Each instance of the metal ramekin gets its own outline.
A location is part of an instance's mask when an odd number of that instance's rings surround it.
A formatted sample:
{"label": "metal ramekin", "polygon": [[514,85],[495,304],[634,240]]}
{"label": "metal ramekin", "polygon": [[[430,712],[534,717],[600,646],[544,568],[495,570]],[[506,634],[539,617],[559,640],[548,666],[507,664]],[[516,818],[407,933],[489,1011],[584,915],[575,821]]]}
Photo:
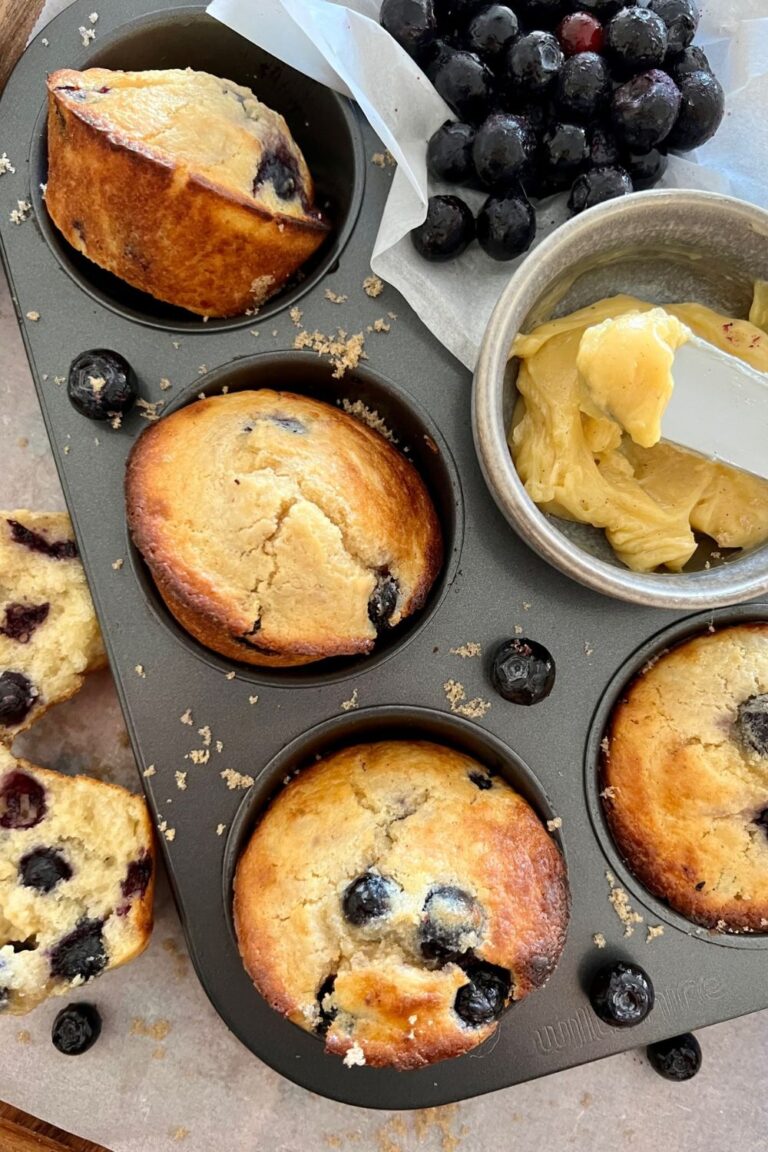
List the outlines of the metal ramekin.
{"label": "metal ramekin", "polygon": [[473,385],[473,427],[476,447],[486,482],[501,511],[517,532],[541,557],[580,583],[618,599],[658,608],[699,609],[732,605],[768,592],[768,544],[706,570],[677,574],[638,574],[624,567],[613,554],[602,532],[544,515],[527,495],[513,463],[506,439],[515,402],[517,362],[508,358],[515,336],[545,320],[565,314],[607,296],[625,291],[660,304],[691,299],[738,318],[748,315],[755,280],[768,280],[768,212],[735,199],[699,191],[659,190],[608,202],[570,221],[543,241],[520,266],[497,303],[484,337]]}

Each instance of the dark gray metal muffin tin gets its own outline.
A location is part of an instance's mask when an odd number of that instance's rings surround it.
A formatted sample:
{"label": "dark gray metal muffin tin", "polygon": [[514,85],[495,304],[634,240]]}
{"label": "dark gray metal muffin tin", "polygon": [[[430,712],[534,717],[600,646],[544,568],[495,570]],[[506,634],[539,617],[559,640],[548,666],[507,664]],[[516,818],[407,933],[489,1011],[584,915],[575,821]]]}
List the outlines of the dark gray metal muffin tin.
{"label": "dark gray metal muffin tin", "polygon": [[[0,178],[0,238],[35,383],[102,627],[139,767],[152,810],[176,837],[159,836],[195,966],[212,1003],[244,1044],[278,1071],[315,1092],[358,1105],[386,1108],[424,1107],[469,1097],[767,1006],[765,938],[731,938],[698,931],[645,892],[624,868],[602,823],[596,781],[599,741],[610,704],[626,680],[651,654],[708,623],[612,602],[573,583],[542,563],[507,527],[484,486],[471,439],[469,374],[433,339],[391,287],[374,301],[361,288],[392,173],[369,162],[381,146],[354,108],[205,16],[203,6],[153,0],[101,0],[95,40],[86,50],[79,37],[94,0],[78,0],[39,35],[18,65],[0,105],[0,142],[17,170]],[[548,985],[508,1011],[491,1041],[467,1056],[409,1073],[346,1066],[323,1052],[322,1042],[274,1014],[254,989],[240,962],[230,916],[231,881],[239,850],[262,806],[287,775],[334,745],[383,736],[425,736],[460,746],[505,774],[547,819],[559,815],[572,896],[572,918],[564,954]],[[144,398],[176,406],[226,385],[292,387],[335,401],[361,398],[383,415],[433,491],[447,537],[446,567],[425,611],[371,657],[292,671],[260,670],[228,662],[202,648],[171,620],[127,538],[122,489],[126,456],[145,423],[135,411],[118,431],[85,420],[69,405],[61,378],[75,354],[93,347],[114,347],[135,365]],[[304,280],[254,317],[205,323],[143,297],[74,254],[48,222],[39,187],[45,178],[45,74],[56,67],[95,65],[134,68],[191,65],[252,85],[265,101],[285,114],[338,224],[335,237]],[[557,660],[557,684],[548,701],[527,710],[493,696],[486,661],[495,643],[520,631],[548,646]],[[656,984],[657,1006],[635,1030],[611,1030],[592,1013],[586,989],[597,966],[620,957],[641,963]],[[296,303],[308,330],[357,332],[393,311],[392,332],[367,334],[365,368],[335,381],[325,360],[291,350],[297,330],[287,310]],[[451,714],[442,686],[451,678],[493,705],[479,723]],[[647,922],[628,939],[608,900],[609,867]],[[204,744],[196,730],[207,725],[224,747],[202,766],[184,757]],[[219,772],[226,767],[256,779],[250,791],[228,790]],[[23,225],[8,222],[17,199],[30,199],[35,209]],[[764,607],[717,612],[715,622],[763,616]],[[482,644],[483,659],[461,659],[449,650],[470,641]],[[663,924],[664,936],[646,944],[647,924]],[[326,286],[350,298],[341,306],[324,298]],[[187,790],[175,787],[176,771],[187,771]],[[596,949],[593,934],[604,933],[608,947]],[[359,708],[343,711],[356,689]],[[194,726],[179,722],[189,708]]]}

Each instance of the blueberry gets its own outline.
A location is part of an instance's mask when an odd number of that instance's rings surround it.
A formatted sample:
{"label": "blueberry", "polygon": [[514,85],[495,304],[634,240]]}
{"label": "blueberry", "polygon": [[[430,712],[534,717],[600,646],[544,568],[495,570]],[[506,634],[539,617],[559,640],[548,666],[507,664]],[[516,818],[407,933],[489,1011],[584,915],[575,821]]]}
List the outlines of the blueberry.
{"label": "blueberry", "polygon": [[632,1027],[640,1023],[648,1016],[654,1005],[654,990],[650,978],[643,969],[635,965],[619,962],[600,969],[593,980],[590,995],[594,1011],[605,1023],[618,1028]]}
{"label": "blueberry", "polygon": [[124,897],[129,898],[133,896],[143,897],[148,887],[153,871],[153,862],[148,853],[144,853],[140,858],[129,863],[125,878],[121,883],[121,890]]}
{"label": "blueberry", "polygon": [[268,416],[270,423],[294,435],[304,435],[307,431],[307,427],[302,421],[292,417],[277,415]]}
{"label": "blueberry", "polygon": [[683,1082],[691,1079],[700,1071],[702,1060],[702,1052],[699,1042],[693,1034],[688,1033],[649,1045],[647,1049],[647,1056],[652,1067],[664,1078],[676,1082]]}
{"label": "blueberry", "polygon": [[388,573],[379,574],[377,585],[369,598],[368,607],[368,614],[371,621],[378,629],[387,625],[396,607],[399,590],[399,583]]}
{"label": "blueberry", "polygon": [[619,166],[621,159],[620,149],[615,137],[611,131],[598,125],[591,134],[589,146],[590,152],[589,163],[591,167],[598,168]]}
{"label": "blueberry", "polygon": [[572,187],[569,199],[569,209],[574,215],[610,200],[632,193],[633,187],[629,174],[622,167],[606,167],[593,169],[577,178]]}
{"label": "blueberry", "polygon": [[572,177],[588,160],[589,150],[585,128],[577,125],[555,122],[542,139],[542,157],[547,167],[553,174]]}
{"label": "blueberry", "polygon": [[50,951],[51,976],[72,980],[79,977],[86,981],[98,975],[107,965],[107,957],[103,937],[103,919],[84,919]]}
{"label": "blueberry", "polygon": [[619,140],[627,149],[638,152],[649,151],[667,139],[676,123],[681,103],[680,91],[669,76],[659,69],[643,73],[616,90],[612,104],[612,119]]}
{"label": "blueberry", "polygon": [[468,26],[465,41],[467,49],[491,61],[500,56],[502,52],[519,34],[519,24],[518,17],[512,9],[501,3],[494,3],[480,9],[472,18]]}
{"label": "blueberry", "polygon": [[506,52],[506,66],[510,78],[519,91],[524,92],[527,98],[543,96],[556,81],[564,62],[564,56],[557,41],[553,35],[542,31],[534,31],[516,40]]}
{"label": "blueberry", "polygon": [[319,1010],[319,1018],[314,1030],[321,1036],[325,1036],[331,1024],[337,1015],[337,1009],[332,1006],[324,1005],[324,1000],[328,997],[332,996],[335,986],[336,974],[331,974],[326,978],[318,989],[316,998]]}
{"label": "blueberry", "polygon": [[296,158],[286,147],[280,147],[274,151],[264,151],[255,175],[252,186],[253,196],[257,195],[260,188],[267,183],[271,183],[275,193],[280,199],[287,200],[292,199],[298,191],[302,191],[302,183],[301,176]]}
{"label": "blueberry", "polygon": [[600,21],[591,14],[584,12],[577,12],[567,16],[558,27],[557,32],[558,41],[564,53],[568,57],[581,53],[600,53],[604,43],[604,28]]}
{"label": "blueberry", "polygon": [[429,174],[436,180],[457,184],[468,184],[473,182],[475,175],[472,154],[475,130],[471,125],[453,121],[446,121],[430,138],[427,148],[427,166]]}
{"label": "blueberry", "polygon": [[509,999],[511,988],[511,977],[508,970],[486,963],[478,962],[465,969],[470,982],[458,989],[454,1003],[454,1010],[467,1025],[479,1027],[491,1023],[501,1015]]}
{"label": "blueberry", "polygon": [[28,528],[17,520],[7,519],[7,523],[11,530],[12,541],[33,551],[57,560],[74,559],[78,554],[76,543],[72,540],[61,540],[50,542],[43,535]]}
{"label": "blueberry", "polygon": [[23,644],[28,643],[36,629],[47,619],[51,605],[47,602],[39,605],[32,605],[16,603],[9,604],[5,610],[5,617],[3,623],[0,627],[0,633],[17,642]]}
{"label": "blueberry", "polygon": [[653,12],[642,8],[625,8],[612,18],[606,29],[606,52],[618,75],[625,77],[660,66],[663,62],[668,48],[668,34],[664,21]]}
{"label": "blueberry", "polygon": [[541,644],[521,637],[502,642],[495,650],[491,664],[491,680],[496,691],[505,699],[511,702],[527,706],[536,704],[549,697],[555,682],[555,662],[550,652]]}
{"label": "blueberry", "polygon": [[487,188],[505,190],[516,183],[530,167],[535,151],[535,138],[528,124],[518,116],[502,112],[497,112],[488,117],[477,132],[473,147],[473,158],[475,170],[480,181]]}
{"label": "blueberry", "polygon": [[125,415],[135,403],[138,393],[135,375],[130,365],[119,353],[106,349],[96,349],[81,353],[71,363],[68,375],[67,391],[70,402],[81,415],[93,420],[104,421],[116,415]]}
{"label": "blueberry", "polygon": [[11,671],[3,671],[0,675],[0,725],[11,726],[21,723],[30,711],[38,694],[28,679],[23,674]]}
{"label": "blueberry", "polygon": [[649,0],[648,8],[663,20],[668,31],[669,49],[670,53],[676,54],[681,53],[691,45],[698,27],[700,16],[700,12],[694,0]]}
{"label": "blueberry", "polygon": [[682,98],[678,118],[667,139],[668,148],[685,152],[699,147],[713,137],[723,120],[725,105],[725,97],[723,88],[715,76],[709,72],[700,71],[691,74],[680,81],[680,90]]}
{"label": "blueberry", "polygon": [[559,108],[568,118],[580,122],[591,122],[607,107],[611,94],[611,84],[607,65],[602,57],[592,52],[583,52],[566,60],[558,78],[556,101]]}
{"label": "blueberry", "polygon": [[768,756],[768,694],[752,695],[740,704],[738,709],[736,724],[739,737],[743,745],[750,751],[762,757]]}
{"label": "blueberry", "polygon": [[536,218],[535,211],[525,195],[521,191],[502,196],[490,196],[481,207],[477,220],[477,237],[481,247],[493,260],[506,261],[519,256],[530,248],[536,233]]}
{"label": "blueberry", "polygon": [[52,1028],[52,1043],[58,1051],[66,1055],[80,1055],[92,1047],[99,1038],[102,1026],[101,1017],[96,1007],[87,1003],[78,1003],[69,1005],[59,1011],[54,1020]]}
{"label": "blueberry", "polygon": [[72,868],[61,853],[51,848],[40,848],[29,853],[20,860],[19,869],[21,882],[24,886],[36,889],[47,894],[61,882],[71,879],[72,873]]}
{"label": "blueberry", "polygon": [[668,157],[666,153],[655,148],[646,153],[626,153],[623,157],[621,163],[631,177],[633,186],[637,190],[644,190],[657,184],[664,174],[668,165]]}
{"label": "blueberry", "polygon": [[424,903],[419,931],[421,950],[425,957],[444,963],[478,947],[485,919],[481,905],[473,895],[453,885],[444,885],[435,888],[429,893]]}
{"label": "blueberry", "polygon": [[353,881],[346,889],[342,898],[342,904],[344,915],[348,922],[356,926],[363,926],[374,920],[382,918],[390,911],[392,898],[397,889],[393,881],[372,870],[368,870]]}
{"label": "blueberry", "polygon": [[436,33],[436,22],[432,0],[382,0],[379,17],[381,25],[412,57],[416,57],[419,51]]}
{"label": "blueberry", "polygon": [[439,38],[427,42],[419,52],[417,58],[419,65],[433,83],[438,70],[456,54],[457,50],[451,43],[446,40]]}
{"label": "blueberry", "polygon": [[469,779],[479,790],[483,791],[492,789],[493,783],[491,776],[485,773],[475,771],[469,773]]}
{"label": "blueberry", "polygon": [[42,820],[47,808],[44,789],[32,776],[20,771],[12,771],[5,776],[0,787],[0,827],[8,829],[28,829],[34,827]]}
{"label": "blueberry", "polygon": [[711,66],[705,52],[699,46],[691,46],[678,56],[668,55],[665,65],[665,69],[679,85],[683,78],[699,71],[712,72]]}
{"label": "blueberry", "polygon": [[442,195],[429,197],[427,215],[423,224],[411,231],[411,238],[414,246],[421,256],[432,261],[444,261],[460,255],[474,238],[475,230],[475,222],[471,211],[466,203],[457,196]]}
{"label": "blueberry", "polygon": [[438,92],[459,118],[477,124],[485,118],[489,110],[493,94],[494,84],[493,74],[486,64],[474,53],[466,51],[455,51],[443,59],[433,71],[433,83]]}

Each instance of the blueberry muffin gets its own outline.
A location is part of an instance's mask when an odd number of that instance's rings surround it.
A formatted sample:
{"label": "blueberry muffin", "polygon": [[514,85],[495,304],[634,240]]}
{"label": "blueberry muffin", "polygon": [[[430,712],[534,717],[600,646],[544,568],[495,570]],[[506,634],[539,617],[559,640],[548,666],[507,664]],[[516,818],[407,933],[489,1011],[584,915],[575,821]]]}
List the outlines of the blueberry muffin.
{"label": "blueberry muffin", "polygon": [[0,742],[10,743],[15,735],[29,727],[47,708],[72,696],[81,687],[85,674],[106,664],[101,636],[68,516],[62,513],[43,513],[20,510],[0,513]]}
{"label": "blueberry muffin", "polygon": [[569,905],[564,864],[560,852],[531,808],[507,783],[464,754],[432,743],[388,741],[349,748],[325,758],[296,777],[268,808],[239,861],[235,881],[234,912],[241,957],[258,990],[275,1009],[306,1030],[324,1038],[327,1051],[344,1056],[345,1062],[411,1069],[470,1051],[492,1034],[505,1007],[543,985],[555,967],[564,944]]}
{"label": "blueberry muffin", "polygon": [[48,996],[64,994],[108,969],[120,966],[143,951],[151,933],[154,866],[152,829],[144,801],[117,786],[81,777],[67,777],[16,759],[0,745],[0,1009],[24,1014]]}
{"label": "blueberry muffin", "polygon": [[614,710],[604,747],[604,807],[615,839],[630,869],[649,890],[693,922],[727,932],[764,932],[768,926],[768,623],[749,623],[703,634],[669,651],[636,678]]}
{"label": "blueberry muffin", "polygon": [[196,402],[151,425],[139,438],[129,460],[126,485],[129,530],[167,604],[182,626],[202,643],[225,656],[257,665],[299,665],[327,657],[371,652],[380,630],[393,627],[423,605],[442,562],[441,532],[429,494],[413,466],[377,432],[332,406],[294,394],[263,390],[234,393]]}
{"label": "blueberry muffin", "polygon": [[192,69],[127,72],[95,68],[80,72],[64,68],[49,75],[47,210],[67,241],[96,264],[156,298],[205,316],[229,316],[260,305],[289,279],[325,240],[330,227],[315,208],[313,182],[303,156],[282,117],[260,102],[248,88]]}

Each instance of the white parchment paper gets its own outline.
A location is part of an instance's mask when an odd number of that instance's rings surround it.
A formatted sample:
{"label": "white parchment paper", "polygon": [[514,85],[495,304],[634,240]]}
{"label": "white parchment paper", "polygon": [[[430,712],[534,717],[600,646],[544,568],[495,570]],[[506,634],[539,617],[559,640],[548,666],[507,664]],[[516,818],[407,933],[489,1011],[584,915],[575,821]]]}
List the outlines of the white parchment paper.
{"label": "white parchment paper", "polygon": [[[451,113],[422,72],[376,21],[380,0],[258,0],[213,0],[207,11],[243,35],[301,71],[357,100],[369,121],[399,164],[372,252],[372,270],[402,293],[429,329],[468,367],[473,367],[485,327],[498,296],[520,261],[496,264],[474,243],[460,259],[440,266],[417,257],[407,233],[425,218],[428,194],[445,189],[427,182],[426,141]],[[727,118],[714,140],[686,159],[673,157],[660,186],[697,188],[729,192],[768,207],[768,0],[707,0],[697,41],[704,45],[728,95]],[[556,197],[540,206],[537,243],[567,218],[566,196]],[[475,210],[483,201],[482,193],[462,192]]]}

